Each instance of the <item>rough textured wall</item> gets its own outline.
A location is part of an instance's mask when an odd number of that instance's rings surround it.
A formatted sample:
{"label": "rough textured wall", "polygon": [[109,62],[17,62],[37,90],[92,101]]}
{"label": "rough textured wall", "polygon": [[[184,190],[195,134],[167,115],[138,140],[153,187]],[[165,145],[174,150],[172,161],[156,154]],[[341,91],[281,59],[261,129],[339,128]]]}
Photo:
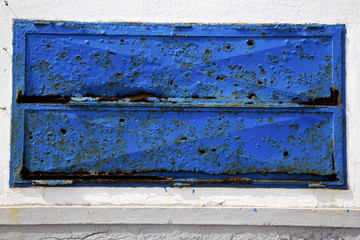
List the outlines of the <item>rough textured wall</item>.
{"label": "rough textured wall", "polygon": [[[156,0],[152,1],[140,0],[127,1],[109,0],[100,1],[76,0],[2,0],[0,4],[0,154],[0,206],[19,205],[116,205],[211,206],[262,206],[278,208],[291,207],[334,208],[360,208],[360,159],[357,152],[360,139],[360,127],[358,123],[360,116],[359,104],[360,100],[359,68],[360,64],[360,2],[356,0],[285,0],[258,0],[246,1],[226,0],[222,1],[214,0]],[[77,21],[122,21],[145,22],[187,22],[220,23],[315,23],[331,24],[340,23],[346,24],[346,69],[347,119],[347,146],[349,190],[297,189],[224,189],[199,188],[195,189],[183,188],[136,188],[9,188],[10,131],[12,71],[12,22],[14,18],[21,19],[60,20]],[[0,239],[170,239],[322,239],[359,239],[359,229],[296,228],[280,227],[176,226],[172,225],[102,226],[53,226],[12,226],[0,228]],[[326,216],[320,224],[327,222]]]}
{"label": "rough textured wall", "polygon": [[234,226],[224,226],[220,227],[206,226],[188,226],[170,225],[166,226],[146,225],[112,225],[108,226],[100,225],[73,225],[71,226],[62,225],[58,226],[38,226],[0,227],[1,239],[33,240],[31,239],[54,240],[110,240],[121,239],[134,240],[177,239],[201,240],[205,239],[220,240],[263,240],[268,239],[273,240],[277,239],[288,240],[318,240],[322,239],[341,240],[356,240],[360,239],[360,229],[312,228],[278,227]]}

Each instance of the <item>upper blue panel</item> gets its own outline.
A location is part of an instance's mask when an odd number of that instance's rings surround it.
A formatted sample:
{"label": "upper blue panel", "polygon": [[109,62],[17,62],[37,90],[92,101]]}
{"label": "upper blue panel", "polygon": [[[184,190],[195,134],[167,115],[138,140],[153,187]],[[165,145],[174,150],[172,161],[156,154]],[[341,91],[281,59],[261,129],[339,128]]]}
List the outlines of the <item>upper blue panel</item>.
{"label": "upper blue panel", "polygon": [[254,37],[250,40],[246,37],[205,37],[138,36],[120,35],[121,36],[28,34],[26,38],[27,54],[25,95],[32,96],[57,95],[62,97],[101,96],[114,97],[146,92],[165,98],[171,97],[232,99],[243,100],[248,99],[249,93],[253,93],[259,101],[272,102],[284,101],[282,102],[304,101],[309,99],[329,96],[333,80],[332,74],[333,66],[332,41],[331,37],[302,37],[298,38],[272,37]]}
{"label": "upper blue panel", "polygon": [[261,26],[257,25],[177,25],[155,24],[108,24],[25,22],[15,22],[16,41],[26,41],[17,49],[26,53],[25,82],[20,91],[27,96],[87,97],[118,98],[145,92],[159,98],[206,98],[218,101],[231,99],[233,103],[243,103],[250,99],[254,104],[289,103],[306,103],[331,96],[333,88],[341,92],[341,53],[332,49],[341,49],[341,35],[345,29],[340,25],[327,26],[323,25],[308,26],[290,25]]}

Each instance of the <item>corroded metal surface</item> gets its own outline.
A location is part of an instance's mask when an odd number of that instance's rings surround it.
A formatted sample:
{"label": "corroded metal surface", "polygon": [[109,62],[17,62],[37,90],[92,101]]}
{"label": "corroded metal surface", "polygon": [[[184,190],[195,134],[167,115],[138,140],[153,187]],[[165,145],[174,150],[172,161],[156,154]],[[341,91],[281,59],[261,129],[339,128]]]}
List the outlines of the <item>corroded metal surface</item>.
{"label": "corroded metal surface", "polygon": [[230,25],[93,23],[14,21],[14,94],[13,99],[11,184],[19,186],[73,184],[77,186],[92,184],[114,184],[128,186],[198,186],[265,186],[346,188],[345,164],[344,48],[344,25]]}

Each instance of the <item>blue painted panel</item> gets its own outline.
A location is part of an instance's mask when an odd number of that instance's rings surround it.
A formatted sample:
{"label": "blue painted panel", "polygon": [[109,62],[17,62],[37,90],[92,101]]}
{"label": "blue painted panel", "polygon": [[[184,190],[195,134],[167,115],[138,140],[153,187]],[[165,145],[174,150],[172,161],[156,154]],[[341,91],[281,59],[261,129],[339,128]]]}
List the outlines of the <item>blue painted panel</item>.
{"label": "blue painted panel", "polygon": [[83,171],[94,173],[102,172],[117,173],[136,173],[153,171],[186,172],[199,172],[211,174],[260,173],[275,173],[281,170],[291,174],[306,174],[331,175],[333,171],[332,155],[334,151],[332,134],[333,114],[328,112],[290,112],[286,110],[262,110],[254,109],[246,111],[213,109],[205,111],[191,110],[171,111],[167,110],[153,111],[146,109],[141,110],[121,111],[117,110],[104,111],[78,110],[63,111],[45,110],[28,110],[25,115],[25,152],[24,165],[30,172],[73,173]]}
{"label": "blue painted panel", "polygon": [[195,25],[105,23],[48,22],[14,21],[14,80],[12,137],[11,186],[28,186],[41,184],[56,185],[72,184],[76,186],[98,185],[141,186],[186,186],[281,187],[313,187],[346,188],[344,63],[344,25]]}
{"label": "blue painted panel", "polygon": [[253,100],[259,102],[297,102],[329,96],[332,85],[332,42],[330,37],[302,37],[298,38],[280,37],[255,38],[237,37],[204,37],[108,36],[28,34],[26,40],[28,50],[27,57],[25,94],[32,96],[57,95],[63,97],[101,96],[106,97],[117,97],[136,94],[140,92],[148,92],[163,98],[173,97],[180,98],[207,98],[245,100]]}

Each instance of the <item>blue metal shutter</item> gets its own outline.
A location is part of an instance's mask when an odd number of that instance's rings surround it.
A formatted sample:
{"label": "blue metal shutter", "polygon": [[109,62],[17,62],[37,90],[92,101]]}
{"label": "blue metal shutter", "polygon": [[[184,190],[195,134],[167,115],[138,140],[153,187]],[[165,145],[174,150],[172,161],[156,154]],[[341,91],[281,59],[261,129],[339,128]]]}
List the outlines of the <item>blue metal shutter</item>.
{"label": "blue metal shutter", "polygon": [[237,187],[310,187],[346,188],[345,147],[344,40],[345,25],[223,25],[112,23],[47,22],[19,21],[14,23],[14,68],[12,130],[11,186],[31,186],[36,184],[86,186],[92,185],[119,186],[211,186]]}

